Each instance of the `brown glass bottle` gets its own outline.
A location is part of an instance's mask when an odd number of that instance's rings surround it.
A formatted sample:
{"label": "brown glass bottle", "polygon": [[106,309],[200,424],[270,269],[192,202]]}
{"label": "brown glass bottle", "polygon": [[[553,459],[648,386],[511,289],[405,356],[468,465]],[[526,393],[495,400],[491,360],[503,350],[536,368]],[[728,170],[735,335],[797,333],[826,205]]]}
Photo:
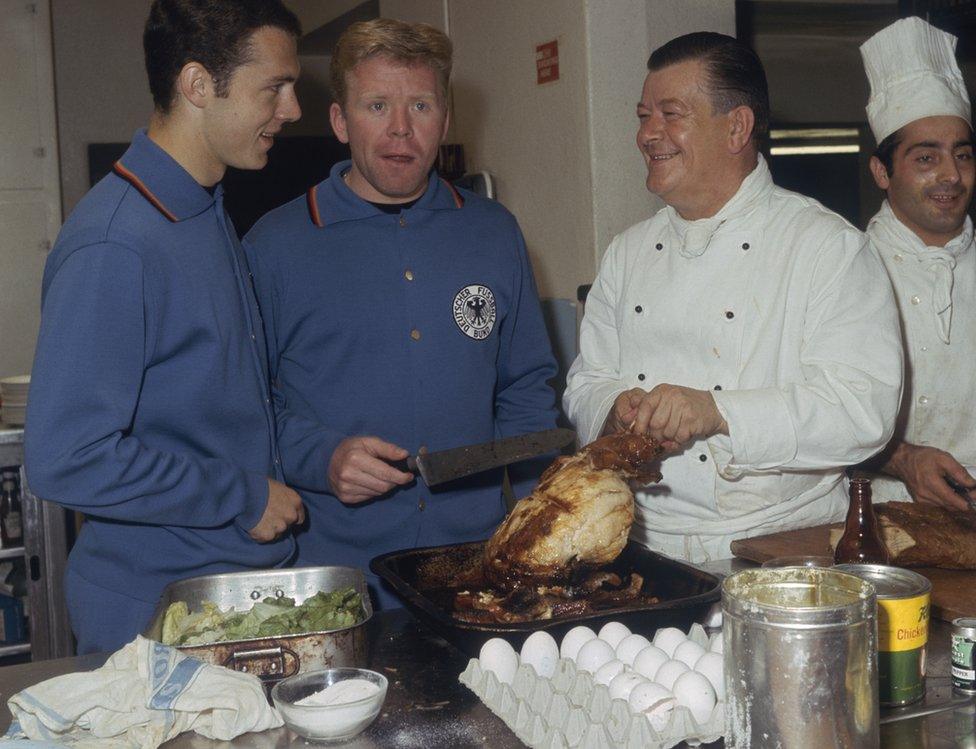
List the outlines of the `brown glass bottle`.
{"label": "brown glass bottle", "polygon": [[849,506],[843,535],[838,543],[834,553],[834,563],[863,563],[890,564],[890,555],[881,536],[877,520],[873,510],[871,484],[868,478],[852,478],[850,482],[849,497]]}

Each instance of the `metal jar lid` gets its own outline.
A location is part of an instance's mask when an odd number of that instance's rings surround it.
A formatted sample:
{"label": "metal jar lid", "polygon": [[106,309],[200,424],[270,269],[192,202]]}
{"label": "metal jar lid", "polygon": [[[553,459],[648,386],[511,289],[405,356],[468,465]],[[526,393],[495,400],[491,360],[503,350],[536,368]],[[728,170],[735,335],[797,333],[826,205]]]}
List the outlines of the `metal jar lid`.
{"label": "metal jar lid", "polygon": [[911,598],[929,593],[931,589],[931,582],[922,575],[910,570],[889,565],[873,564],[841,564],[832,568],[858,577],[871,583],[875,586],[878,600]]}
{"label": "metal jar lid", "polygon": [[876,601],[874,586],[858,577],[838,571],[834,568],[782,567],[743,570],[724,579],[722,590],[722,607],[725,615],[749,620],[770,628],[834,629],[847,627],[860,622],[874,620]]}
{"label": "metal jar lid", "polygon": [[976,618],[970,617],[962,617],[952,620],[953,630],[953,634],[961,635],[971,639],[976,640]]}

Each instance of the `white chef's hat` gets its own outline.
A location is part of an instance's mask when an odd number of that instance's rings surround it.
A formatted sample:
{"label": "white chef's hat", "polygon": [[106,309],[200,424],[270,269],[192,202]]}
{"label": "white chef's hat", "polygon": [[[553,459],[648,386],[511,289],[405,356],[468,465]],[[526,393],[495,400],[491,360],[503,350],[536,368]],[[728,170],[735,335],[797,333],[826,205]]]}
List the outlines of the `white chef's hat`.
{"label": "white chef's hat", "polygon": [[955,57],[956,37],[934,27],[916,16],[897,21],[878,32],[860,46],[871,91],[867,109],[868,122],[878,142],[905,125],[924,117],[944,115],[958,116],[972,125],[970,100]]}

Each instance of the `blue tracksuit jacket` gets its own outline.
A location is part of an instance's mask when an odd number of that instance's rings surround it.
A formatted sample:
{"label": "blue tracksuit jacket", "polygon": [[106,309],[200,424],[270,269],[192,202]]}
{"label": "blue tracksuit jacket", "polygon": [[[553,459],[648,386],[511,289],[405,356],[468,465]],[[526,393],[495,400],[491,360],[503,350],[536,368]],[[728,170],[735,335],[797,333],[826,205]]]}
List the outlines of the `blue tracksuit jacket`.
{"label": "blue tracksuit jacket", "polygon": [[[487,537],[504,516],[500,469],[429,490],[422,480],[363,505],[345,506],[329,493],[321,463],[346,436],[372,434],[416,452],[422,447],[434,451],[555,426],[554,394],[547,383],[556,370],[522,236],[514,217],[498,203],[453,188],[433,173],[427,190],[415,205],[397,215],[387,214],[355,195],[340,178],[350,162],[335,165],[329,178],[301,197],[267,214],[244,239],[267,332],[270,367],[278,405],[306,419],[302,429],[293,415],[279,418],[279,443],[287,481],[302,488],[309,516],[309,528],[298,536],[298,564],[347,564],[366,569],[372,556],[397,549],[459,542]],[[547,460],[514,467],[514,493],[528,495]],[[393,598],[378,588],[380,605],[392,605]]]}
{"label": "blue tracksuit jacket", "polygon": [[34,493],[89,516],[69,557],[66,593],[80,652],[118,647],[144,628],[164,584],[190,576],[286,564],[294,553],[294,537],[259,545],[247,535],[267,507],[267,476],[281,477],[261,324],[243,253],[222,205],[221,187],[212,196],[141,130],[114,170],[88,193],[67,221],[48,260],[43,281],[42,321],[33,370],[26,431],[26,468]]}

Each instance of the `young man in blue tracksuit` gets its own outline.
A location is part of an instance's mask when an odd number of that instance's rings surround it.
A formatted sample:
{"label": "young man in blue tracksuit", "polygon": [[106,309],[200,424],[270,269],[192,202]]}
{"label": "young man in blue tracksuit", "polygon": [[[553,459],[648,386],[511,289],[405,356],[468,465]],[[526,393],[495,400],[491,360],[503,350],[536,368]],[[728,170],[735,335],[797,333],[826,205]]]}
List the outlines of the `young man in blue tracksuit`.
{"label": "young man in blue tracksuit", "polygon": [[[280,446],[286,480],[302,489],[310,521],[298,538],[298,565],[348,564],[367,569],[371,557],[400,548],[461,542],[488,536],[505,514],[500,469],[431,489],[388,463],[424,449],[434,451],[555,426],[554,395],[547,382],[556,371],[521,233],[513,216],[498,204],[454,188],[431,169],[447,127],[446,94],[452,50],[447,36],[432,27],[381,19],[351,26],[333,51],[331,120],[336,136],[350,145],[352,160],[335,165],[328,179],[261,220],[245,239],[268,339],[269,358],[278,404],[325,427],[304,433],[280,417]],[[514,492],[521,497],[530,491],[544,462],[512,467]],[[391,605],[393,598],[372,580],[379,605]],[[327,477],[319,469],[322,453],[330,457]]]}
{"label": "young man in blue tracksuit", "polygon": [[145,628],[164,585],[189,576],[287,564],[294,555],[294,538],[287,530],[304,519],[300,496],[283,484],[261,324],[243,253],[224,209],[220,181],[227,166],[263,168],[275,134],[301,114],[295,96],[297,19],[276,0],[156,0],[145,31],[146,65],[156,108],[147,132],[140,130],[112,172],[90,191],[68,219],[48,260],[43,281],[42,321],[33,370],[26,434],[26,467],[33,490],[41,497],[85,513],[88,518],[71,553],[65,583],[70,618],[80,653],[116,649]]}

